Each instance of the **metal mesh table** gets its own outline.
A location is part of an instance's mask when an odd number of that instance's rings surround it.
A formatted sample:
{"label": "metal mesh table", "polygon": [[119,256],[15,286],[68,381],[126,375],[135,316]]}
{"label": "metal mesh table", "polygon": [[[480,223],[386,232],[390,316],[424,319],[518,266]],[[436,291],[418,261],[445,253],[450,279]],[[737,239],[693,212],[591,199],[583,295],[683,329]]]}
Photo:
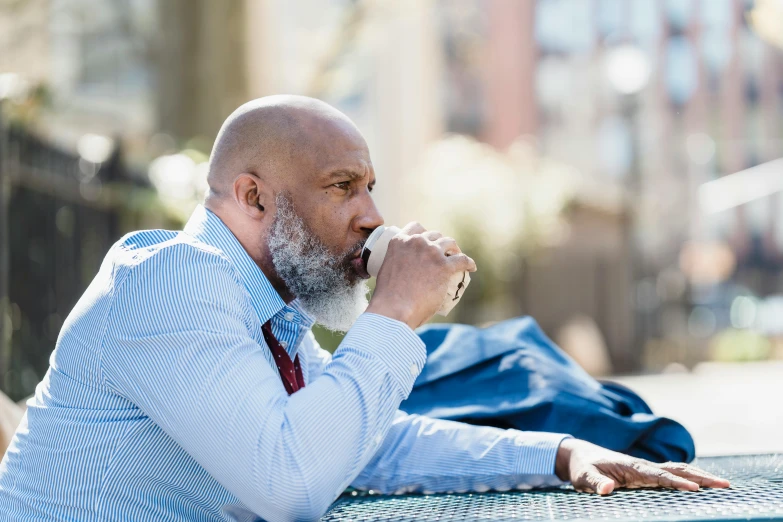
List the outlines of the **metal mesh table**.
{"label": "metal mesh table", "polygon": [[703,520],[783,520],[783,454],[717,457],[696,459],[695,465],[732,481],[731,489],[703,489],[697,492],[646,489],[638,490],[619,490],[606,497],[578,493],[568,487],[544,490],[458,494],[407,495],[392,496],[354,492],[341,496],[321,520],[325,522],[350,521],[440,521],[461,522],[465,521],[578,520],[645,520],[668,521]]}

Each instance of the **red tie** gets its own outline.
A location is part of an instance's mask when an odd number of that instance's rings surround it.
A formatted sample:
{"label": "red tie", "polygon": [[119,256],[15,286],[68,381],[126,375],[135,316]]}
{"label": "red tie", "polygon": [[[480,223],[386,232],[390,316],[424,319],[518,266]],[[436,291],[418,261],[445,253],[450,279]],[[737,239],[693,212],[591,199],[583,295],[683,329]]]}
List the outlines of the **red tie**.
{"label": "red tie", "polygon": [[292,363],[289,355],[273,335],[271,327],[271,318],[261,327],[266,341],[272,353],[284,385],[288,394],[292,394],[305,386],[297,353]]}

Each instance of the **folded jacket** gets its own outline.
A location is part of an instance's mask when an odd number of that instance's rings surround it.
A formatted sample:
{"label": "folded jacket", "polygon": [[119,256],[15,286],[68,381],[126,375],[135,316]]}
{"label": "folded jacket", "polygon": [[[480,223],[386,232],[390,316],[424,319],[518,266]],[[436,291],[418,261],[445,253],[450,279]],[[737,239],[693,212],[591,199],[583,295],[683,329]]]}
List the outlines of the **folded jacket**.
{"label": "folded jacket", "polygon": [[486,328],[457,324],[430,324],[415,330],[427,346],[428,359],[408,398],[399,407],[406,412],[471,423],[523,430],[567,433],[610,449],[656,462],[693,460],[695,453],[693,438],[684,427],[671,419],[654,415],[646,403],[630,389],[616,383],[598,381],[590,376],[547,337],[531,317],[511,318]]}

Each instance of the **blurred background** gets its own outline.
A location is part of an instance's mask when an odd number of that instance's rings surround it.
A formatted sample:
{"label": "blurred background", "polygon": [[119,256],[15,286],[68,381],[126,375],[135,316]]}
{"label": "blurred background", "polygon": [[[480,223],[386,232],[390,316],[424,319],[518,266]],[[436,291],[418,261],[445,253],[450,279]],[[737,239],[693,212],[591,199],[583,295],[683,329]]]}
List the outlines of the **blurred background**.
{"label": "blurred background", "polygon": [[[144,228],[180,228],[203,194],[210,147],[223,119],[246,100],[279,92],[316,96],[338,107],[356,122],[368,141],[379,181],[375,198],[389,225],[416,220],[454,236],[480,266],[466,295],[447,320],[482,325],[524,314],[535,317],[547,333],[594,375],[664,374],[653,381],[637,378],[636,385],[672,389],[672,404],[693,391],[694,375],[715,374],[717,365],[745,362],[704,387],[713,390],[729,377],[759,383],[759,374],[769,375],[769,393],[777,394],[783,352],[783,0],[0,0],[0,388],[15,401],[31,394],[44,373],[63,321],[96,272],[109,246],[128,231]],[[340,337],[317,331],[321,344],[334,350]]]}

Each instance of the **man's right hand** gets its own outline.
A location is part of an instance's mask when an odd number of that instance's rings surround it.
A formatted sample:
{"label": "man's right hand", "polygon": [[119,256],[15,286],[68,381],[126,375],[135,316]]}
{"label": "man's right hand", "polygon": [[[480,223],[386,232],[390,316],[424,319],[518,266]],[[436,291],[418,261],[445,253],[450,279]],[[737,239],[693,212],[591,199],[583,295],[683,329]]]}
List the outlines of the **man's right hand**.
{"label": "man's right hand", "polygon": [[632,488],[656,487],[692,491],[697,490],[701,487],[718,488],[726,488],[730,486],[729,481],[687,464],[670,462],[659,464],[615,452],[585,441],[571,438],[562,441],[556,457],[555,473],[562,481],[570,481],[577,491],[608,495],[617,487]]}
{"label": "man's right hand", "polygon": [[478,269],[473,259],[462,253],[455,240],[436,231],[428,231],[418,222],[410,222],[389,243],[386,255],[376,279],[376,286],[372,298],[366,311],[390,317],[404,322],[414,329],[428,321],[438,311],[447,293],[449,282],[453,274],[466,271],[474,272]]}

